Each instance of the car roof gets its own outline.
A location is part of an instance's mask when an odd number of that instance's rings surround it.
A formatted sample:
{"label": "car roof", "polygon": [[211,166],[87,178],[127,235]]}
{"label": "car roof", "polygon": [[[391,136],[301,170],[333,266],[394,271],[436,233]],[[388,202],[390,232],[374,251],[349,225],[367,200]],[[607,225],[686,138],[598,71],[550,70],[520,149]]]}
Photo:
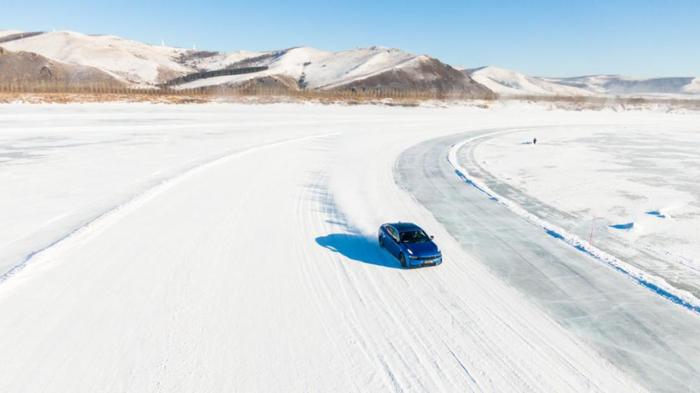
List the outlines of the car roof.
{"label": "car roof", "polygon": [[397,222],[399,223],[390,223],[386,225],[390,225],[400,232],[403,232],[415,230],[422,230],[420,227],[415,224],[411,223]]}

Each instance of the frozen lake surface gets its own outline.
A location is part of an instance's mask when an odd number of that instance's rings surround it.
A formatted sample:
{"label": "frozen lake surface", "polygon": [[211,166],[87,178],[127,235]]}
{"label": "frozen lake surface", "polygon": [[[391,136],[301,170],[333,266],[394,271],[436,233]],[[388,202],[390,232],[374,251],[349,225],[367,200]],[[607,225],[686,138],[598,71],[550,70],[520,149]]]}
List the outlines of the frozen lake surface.
{"label": "frozen lake surface", "polygon": [[472,172],[487,181],[490,187],[542,218],[558,225],[644,271],[663,278],[677,288],[688,291],[700,299],[700,177],[700,125],[677,125],[665,123],[645,126],[547,127],[513,131],[481,138],[461,151],[462,159],[469,164]]}
{"label": "frozen lake surface", "polygon": [[[0,285],[0,392],[244,391],[549,391],[594,392],[697,389],[697,380],[687,376],[695,342],[688,338],[683,349],[662,352],[654,378],[639,378],[640,353],[633,351],[641,341],[659,339],[652,350],[675,343],[693,314],[637,285],[623,285],[608,294],[600,285],[563,287],[571,320],[559,319],[526,288],[549,288],[560,281],[535,281],[524,288],[505,278],[497,268],[521,260],[515,251],[528,242],[488,243],[486,238],[454,231],[432,207],[396,183],[397,159],[415,146],[450,135],[487,132],[494,129],[572,126],[612,130],[611,125],[625,125],[636,131],[662,125],[672,130],[700,124],[700,115],[647,112],[566,112],[523,105],[491,108],[354,106],[303,104],[251,105],[154,105],[146,104],[34,105],[0,105]],[[446,258],[437,268],[404,270],[375,243],[378,225],[398,220],[417,222],[435,237]],[[634,309],[662,311],[669,335],[641,330],[616,345],[630,356],[624,362],[590,341],[589,329],[575,316],[608,315],[629,323],[630,313],[614,300],[635,298]],[[557,268],[591,263],[579,255],[572,257],[543,233],[534,231],[526,237],[536,242],[526,253],[556,257]],[[479,221],[483,234],[531,230],[529,224],[502,209],[498,216]],[[429,182],[440,177],[435,163],[446,163],[446,145],[413,170],[423,174],[419,189],[430,191]],[[475,214],[465,200],[437,199],[441,211]],[[590,272],[608,284],[620,278],[613,270],[597,265]],[[678,213],[658,205],[659,215],[644,214],[654,220],[675,220]],[[546,259],[533,257],[533,266],[548,267]],[[667,361],[672,354],[683,362],[677,368]],[[587,293],[608,301],[584,301]],[[465,187],[455,176],[452,185]]]}
{"label": "frozen lake surface", "polygon": [[479,185],[457,175],[451,161],[441,159],[452,149],[459,149],[461,140],[472,140],[508,130],[482,130],[426,141],[403,152],[395,168],[397,182],[427,207],[465,250],[489,267],[492,272],[525,295],[555,320],[589,345],[596,349],[614,364],[637,378],[649,390],[657,392],[677,392],[700,386],[700,337],[695,333],[700,327],[700,314],[683,308],[617,271],[591,255],[565,243],[561,235],[534,224],[502,203],[502,196],[491,194]]}

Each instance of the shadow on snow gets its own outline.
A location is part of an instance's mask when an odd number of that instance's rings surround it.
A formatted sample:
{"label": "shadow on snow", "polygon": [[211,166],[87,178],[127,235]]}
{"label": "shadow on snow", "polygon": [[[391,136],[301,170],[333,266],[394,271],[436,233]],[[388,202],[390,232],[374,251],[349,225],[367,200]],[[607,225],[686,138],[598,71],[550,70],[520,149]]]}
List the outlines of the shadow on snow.
{"label": "shadow on snow", "polygon": [[327,249],[340,254],[352,260],[364,263],[391,268],[401,269],[400,263],[386,252],[379,247],[376,241],[372,238],[358,234],[346,233],[334,233],[324,236],[320,236],[315,239],[318,244]]}

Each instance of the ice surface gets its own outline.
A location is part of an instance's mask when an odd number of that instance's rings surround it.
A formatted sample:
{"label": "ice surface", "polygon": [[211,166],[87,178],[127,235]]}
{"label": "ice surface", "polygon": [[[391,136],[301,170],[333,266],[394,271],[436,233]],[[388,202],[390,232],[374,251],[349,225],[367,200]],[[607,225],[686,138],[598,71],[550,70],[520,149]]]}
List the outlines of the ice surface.
{"label": "ice surface", "polygon": [[[475,249],[460,244],[422,205],[395,184],[393,170],[398,155],[419,142],[470,129],[571,124],[697,124],[699,116],[645,112],[626,113],[549,111],[531,106],[501,107],[489,110],[473,108],[293,105],[187,105],[107,104],[99,105],[0,105],[0,142],[3,158],[0,168],[0,223],[0,256],[5,270],[24,265],[0,284],[0,391],[387,391],[643,391],[633,377],[493,272]],[[439,268],[404,271],[375,244],[378,224],[397,220],[417,222],[436,238],[446,258]],[[511,257],[507,247],[493,247]],[[432,175],[426,162],[424,179]]]}
{"label": "ice surface", "polygon": [[[664,124],[650,127],[604,126],[591,128],[573,127],[529,129],[483,139],[470,149],[463,152],[463,159],[470,162],[475,174],[482,177],[500,193],[518,202],[529,211],[567,230],[645,271],[663,278],[678,288],[692,292],[698,298],[700,294],[700,188],[696,180],[700,177],[699,153],[700,135],[696,126],[676,126]],[[538,145],[521,145],[521,141],[537,136]]]}
{"label": "ice surface", "polygon": [[554,230],[544,230],[513,209],[477,183],[468,183],[455,173],[453,162],[442,159],[449,150],[459,149],[461,141],[500,131],[484,130],[425,142],[402,153],[396,166],[397,182],[423,203],[470,254],[476,256],[497,275],[516,288],[579,338],[596,349],[611,362],[636,377],[645,388],[655,392],[695,391],[699,388],[700,340],[696,332],[700,327],[700,314],[680,307],[654,291],[652,285],[646,286],[600,261],[586,249],[565,245],[566,236]]}

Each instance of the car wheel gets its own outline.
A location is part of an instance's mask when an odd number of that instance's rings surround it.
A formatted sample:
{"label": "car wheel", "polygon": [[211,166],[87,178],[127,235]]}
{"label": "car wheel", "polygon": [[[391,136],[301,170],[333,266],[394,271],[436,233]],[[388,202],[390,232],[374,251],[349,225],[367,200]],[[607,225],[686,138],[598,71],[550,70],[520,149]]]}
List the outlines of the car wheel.
{"label": "car wheel", "polygon": [[405,257],[403,253],[402,252],[399,256],[399,260],[402,267],[405,268],[407,267],[407,265]]}

